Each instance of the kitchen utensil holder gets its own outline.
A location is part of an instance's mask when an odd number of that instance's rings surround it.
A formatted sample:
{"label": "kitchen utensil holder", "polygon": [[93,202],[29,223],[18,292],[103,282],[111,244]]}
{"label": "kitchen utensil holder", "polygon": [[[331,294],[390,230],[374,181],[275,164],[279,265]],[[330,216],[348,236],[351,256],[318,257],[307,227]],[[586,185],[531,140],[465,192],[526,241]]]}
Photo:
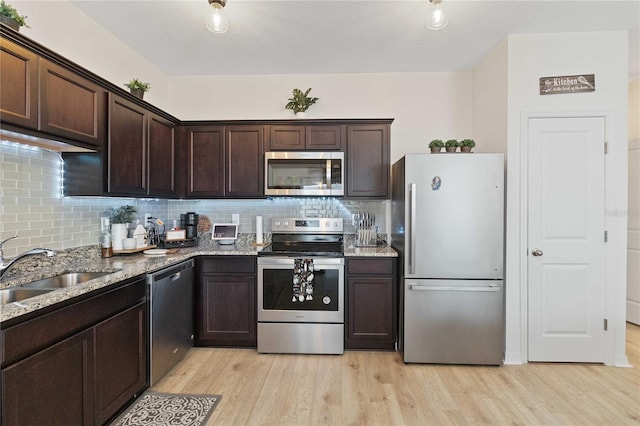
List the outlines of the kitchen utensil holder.
{"label": "kitchen utensil holder", "polygon": [[377,246],[377,228],[376,224],[371,226],[361,226],[356,229],[356,241],[355,243],[356,247],[373,247]]}

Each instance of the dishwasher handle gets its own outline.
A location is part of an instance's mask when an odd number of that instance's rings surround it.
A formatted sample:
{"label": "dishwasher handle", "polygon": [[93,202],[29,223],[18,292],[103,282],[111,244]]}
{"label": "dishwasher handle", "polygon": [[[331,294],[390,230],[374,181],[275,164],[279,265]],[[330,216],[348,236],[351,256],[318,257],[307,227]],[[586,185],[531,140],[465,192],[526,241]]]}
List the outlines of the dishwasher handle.
{"label": "dishwasher handle", "polygon": [[162,269],[153,273],[147,274],[147,283],[152,284],[163,279],[170,277],[171,281],[179,280],[182,272],[186,270],[194,267],[194,263],[193,259],[188,260],[188,261]]}
{"label": "dishwasher handle", "polygon": [[409,290],[418,291],[448,291],[471,292],[497,292],[501,290],[501,287],[498,285],[482,286],[445,286],[425,285],[413,284],[409,286]]}

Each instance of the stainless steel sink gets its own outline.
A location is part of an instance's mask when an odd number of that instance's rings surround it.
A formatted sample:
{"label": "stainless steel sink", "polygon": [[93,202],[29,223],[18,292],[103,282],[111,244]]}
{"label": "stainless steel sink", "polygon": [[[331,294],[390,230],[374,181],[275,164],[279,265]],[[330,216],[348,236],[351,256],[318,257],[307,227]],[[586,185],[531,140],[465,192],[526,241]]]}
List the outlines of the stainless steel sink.
{"label": "stainless steel sink", "polygon": [[46,289],[39,289],[19,287],[14,287],[0,290],[0,305],[8,304],[26,299],[43,294],[56,290],[52,288]]}
{"label": "stainless steel sink", "polygon": [[113,272],[70,272],[59,275],[31,282],[19,286],[26,289],[56,289],[63,288],[89,281],[112,273]]}

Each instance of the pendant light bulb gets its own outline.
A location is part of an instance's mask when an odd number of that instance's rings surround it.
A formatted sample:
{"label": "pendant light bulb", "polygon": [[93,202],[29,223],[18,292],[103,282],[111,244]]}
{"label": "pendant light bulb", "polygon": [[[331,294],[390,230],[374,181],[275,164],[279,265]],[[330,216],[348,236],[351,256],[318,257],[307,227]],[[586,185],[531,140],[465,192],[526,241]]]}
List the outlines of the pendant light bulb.
{"label": "pendant light bulb", "polygon": [[214,33],[221,34],[226,33],[228,29],[228,22],[224,8],[227,0],[208,0],[209,4],[211,5],[212,9],[206,17],[205,22],[206,26],[209,31]]}
{"label": "pendant light bulb", "polygon": [[448,24],[448,20],[444,14],[441,4],[443,0],[428,0],[435,6],[429,18],[427,23],[427,27],[431,30],[439,30],[445,28]]}

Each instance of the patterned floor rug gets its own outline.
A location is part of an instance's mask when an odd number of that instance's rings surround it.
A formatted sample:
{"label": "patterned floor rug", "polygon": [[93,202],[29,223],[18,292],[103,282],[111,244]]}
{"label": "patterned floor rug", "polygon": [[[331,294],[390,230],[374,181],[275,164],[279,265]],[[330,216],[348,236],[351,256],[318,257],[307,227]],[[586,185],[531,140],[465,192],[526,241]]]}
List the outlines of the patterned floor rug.
{"label": "patterned floor rug", "polygon": [[160,393],[147,391],[130,407],[115,420],[111,424],[111,426],[167,426],[171,425],[190,426],[197,426],[204,425],[222,397],[221,395],[196,395]]}

